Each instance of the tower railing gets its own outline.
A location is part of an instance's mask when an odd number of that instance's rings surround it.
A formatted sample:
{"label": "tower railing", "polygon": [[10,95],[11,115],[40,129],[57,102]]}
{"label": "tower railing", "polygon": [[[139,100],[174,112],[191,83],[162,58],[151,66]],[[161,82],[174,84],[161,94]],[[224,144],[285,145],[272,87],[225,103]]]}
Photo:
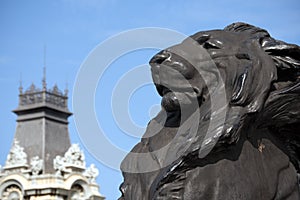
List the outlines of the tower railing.
{"label": "tower railing", "polygon": [[41,90],[37,88],[32,84],[30,88],[26,91],[24,93],[20,90],[19,99],[19,105],[20,107],[30,105],[42,103],[47,103],[55,106],[60,108],[67,109],[67,104],[68,100],[67,91],[63,94],[57,87],[56,85],[51,89],[48,90],[44,88],[45,89]]}

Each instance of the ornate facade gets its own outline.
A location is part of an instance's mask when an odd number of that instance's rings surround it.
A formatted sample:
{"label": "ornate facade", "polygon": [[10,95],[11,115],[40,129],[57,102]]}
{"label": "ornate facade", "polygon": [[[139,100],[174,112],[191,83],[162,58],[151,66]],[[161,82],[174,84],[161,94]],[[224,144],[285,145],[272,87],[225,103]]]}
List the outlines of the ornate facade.
{"label": "ornate facade", "polygon": [[98,169],[92,164],[87,168],[84,155],[78,144],[70,144],[68,129],[68,118],[72,113],[69,112],[67,105],[67,91],[61,92],[56,85],[52,89],[48,90],[44,79],[42,89],[38,89],[32,84],[29,89],[25,91],[20,86],[19,105],[17,109],[12,111],[18,115],[15,137],[4,167],[0,168],[0,200],[104,200],[104,198],[99,192],[99,187],[95,180],[99,173]]}

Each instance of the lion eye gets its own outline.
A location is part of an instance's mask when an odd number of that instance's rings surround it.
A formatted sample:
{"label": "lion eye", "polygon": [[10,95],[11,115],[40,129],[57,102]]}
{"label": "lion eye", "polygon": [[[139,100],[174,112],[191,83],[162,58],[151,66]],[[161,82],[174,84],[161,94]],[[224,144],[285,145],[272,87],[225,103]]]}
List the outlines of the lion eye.
{"label": "lion eye", "polygon": [[201,35],[198,39],[197,37],[196,40],[199,44],[202,44],[210,39],[211,36],[207,34],[205,34]]}
{"label": "lion eye", "polygon": [[160,64],[171,56],[170,53],[169,53],[164,50],[160,52],[153,57],[150,61],[150,63],[153,63]]}
{"label": "lion eye", "polygon": [[220,49],[220,48],[217,44],[210,41],[208,41],[204,43],[203,46],[205,49]]}

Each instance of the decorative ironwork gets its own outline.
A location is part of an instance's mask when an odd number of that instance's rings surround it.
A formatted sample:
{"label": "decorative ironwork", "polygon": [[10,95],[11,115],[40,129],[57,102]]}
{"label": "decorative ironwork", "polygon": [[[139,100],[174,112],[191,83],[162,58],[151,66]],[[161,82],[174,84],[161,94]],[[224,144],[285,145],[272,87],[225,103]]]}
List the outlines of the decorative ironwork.
{"label": "decorative ironwork", "polygon": [[19,99],[19,105],[22,106],[43,103],[48,103],[55,106],[62,108],[67,108],[67,98],[68,100],[67,94],[63,94],[58,88],[56,84],[52,89],[46,90],[48,89],[39,90],[41,89],[36,88],[34,84],[32,84],[29,89],[25,91],[25,93],[20,92]]}

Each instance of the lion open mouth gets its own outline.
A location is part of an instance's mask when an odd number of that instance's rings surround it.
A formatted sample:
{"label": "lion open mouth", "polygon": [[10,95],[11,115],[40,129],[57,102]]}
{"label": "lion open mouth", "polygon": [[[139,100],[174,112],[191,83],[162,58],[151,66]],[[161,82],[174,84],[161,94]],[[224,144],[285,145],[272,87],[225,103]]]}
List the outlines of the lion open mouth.
{"label": "lion open mouth", "polygon": [[199,107],[198,101],[201,96],[201,93],[199,89],[195,87],[189,86],[191,87],[172,87],[168,86],[168,87],[161,85],[156,85],[156,88],[158,92],[162,98],[161,104],[164,109],[169,112],[181,110],[187,108],[185,107],[190,107],[194,104],[195,108]]}

